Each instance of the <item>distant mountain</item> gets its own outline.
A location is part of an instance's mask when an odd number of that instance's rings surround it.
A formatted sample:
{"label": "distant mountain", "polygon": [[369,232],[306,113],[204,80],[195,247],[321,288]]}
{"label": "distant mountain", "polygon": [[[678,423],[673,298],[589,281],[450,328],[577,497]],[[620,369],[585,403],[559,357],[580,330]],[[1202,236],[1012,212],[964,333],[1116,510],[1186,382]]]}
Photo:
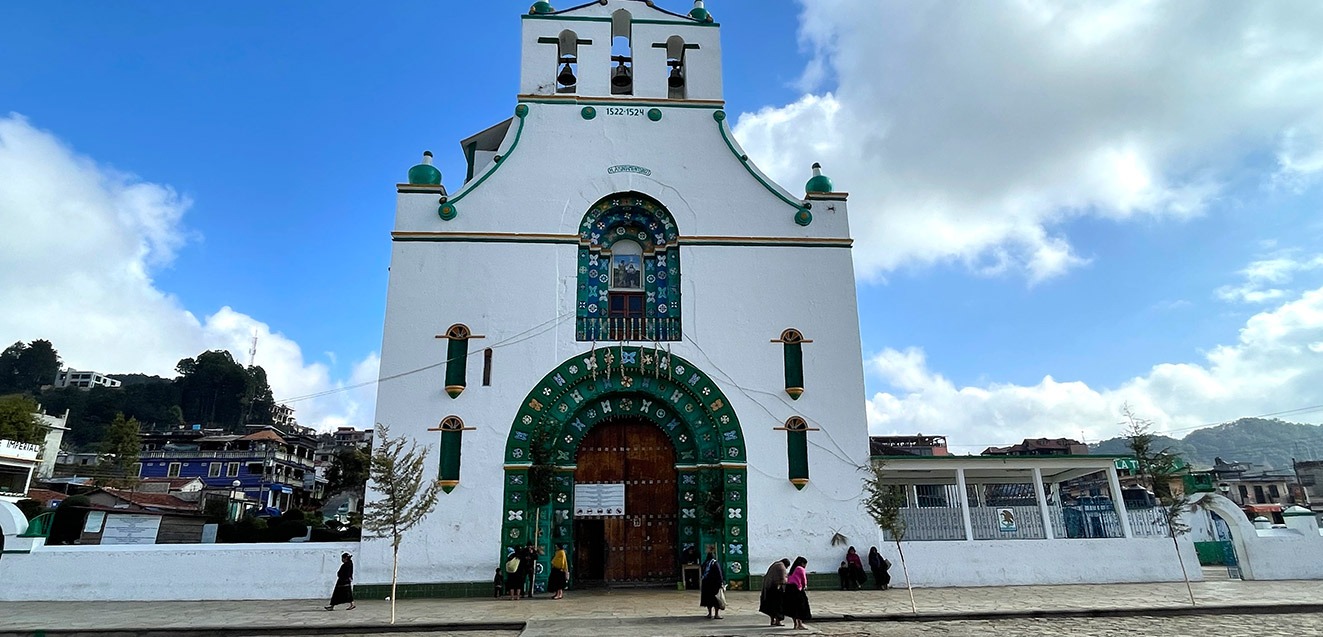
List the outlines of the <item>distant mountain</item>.
{"label": "distant mountain", "polygon": [[[1254,464],[1256,469],[1266,468],[1290,470],[1292,460],[1323,460],[1323,426],[1285,422],[1277,419],[1243,418],[1230,423],[1196,430],[1180,440],[1164,436],[1155,436],[1153,447],[1157,449],[1169,448],[1197,467],[1211,466],[1217,456],[1228,462],[1246,462]],[[1118,437],[1090,445],[1091,453],[1122,454],[1131,452],[1126,438]]]}

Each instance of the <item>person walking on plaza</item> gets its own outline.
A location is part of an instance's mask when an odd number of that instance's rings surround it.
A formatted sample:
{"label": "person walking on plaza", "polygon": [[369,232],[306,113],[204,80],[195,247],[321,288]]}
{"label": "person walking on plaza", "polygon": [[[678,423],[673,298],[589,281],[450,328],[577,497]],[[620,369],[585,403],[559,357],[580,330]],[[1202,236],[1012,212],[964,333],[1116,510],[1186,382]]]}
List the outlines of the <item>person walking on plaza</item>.
{"label": "person walking on plaza", "polygon": [[563,598],[568,578],[568,564],[567,555],[563,545],[558,545],[551,562],[551,571],[548,583],[548,591],[553,593],[552,599],[558,600]]}
{"label": "person walking on plaza", "polygon": [[346,552],[341,554],[341,565],[337,572],[337,578],[329,604],[324,608],[331,612],[337,604],[348,603],[347,610],[352,610],[356,608],[352,591],[353,569],[352,557],[350,553]]}
{"label": "person walking on plaza", "polygon": [[869,565],[874,577],[876,587],[882,590],[887,590],[889,587],[890,577],[889,572],[890,562],[880,555],[876,546],[870,548],[869,558]]}
{"label": "person walking on plaza", "polygon": [[806,592],[807,588],[806,558],[800,556],[794,560],[788,576],[783,603],[784,613],[793,620],[793,629],[807,629],[802,622],[811,619],[811,611]]}
{"label": "person walking on plaza", "polygon": [[723,587],[724,583],[724,575],[714,553],[709,551],[701,568],[700,605],[706,607],[708,611],[707,618],[712,619],[722,619],[719,612],[725,608]]}
{"label": "person walking on plaza", "polygon": [[849,590],[859,590],[862,584],[866,583],[867,577],[861,558],[854,547],[850,546],[847,551],[846,560],[849,572],[848,583]]}
{"label": "person walking on plaza", "polygon": [[523,564],[524,560],[522,558],[523,552],[521,548],[514,548],[511,552],[504,566],[506,574],[506,591],[511,601],[517,601],[520,599],[524,585]]}
{"label": "person walking on plaza", "polygon": [[759,612],[768,615],[771,620],[770,626],[782,626],[785,615],[783,609],[784,590],[787,579],[790,559],[783,559],[772,563],[764,576],[760,598]]}

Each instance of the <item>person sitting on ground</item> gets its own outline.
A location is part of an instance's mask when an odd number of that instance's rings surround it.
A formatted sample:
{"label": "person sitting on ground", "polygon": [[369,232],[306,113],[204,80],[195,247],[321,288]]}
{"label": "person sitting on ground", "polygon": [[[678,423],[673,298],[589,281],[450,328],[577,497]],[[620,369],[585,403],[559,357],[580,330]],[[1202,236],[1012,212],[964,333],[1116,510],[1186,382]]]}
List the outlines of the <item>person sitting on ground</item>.
{"label": "person sitting on ground", "polygon": [[861,558],[854,547],[850,546],[847,551],[846,560],[850,573],[849,590],[859,590],[861,585],[865,583],[867,579]]}

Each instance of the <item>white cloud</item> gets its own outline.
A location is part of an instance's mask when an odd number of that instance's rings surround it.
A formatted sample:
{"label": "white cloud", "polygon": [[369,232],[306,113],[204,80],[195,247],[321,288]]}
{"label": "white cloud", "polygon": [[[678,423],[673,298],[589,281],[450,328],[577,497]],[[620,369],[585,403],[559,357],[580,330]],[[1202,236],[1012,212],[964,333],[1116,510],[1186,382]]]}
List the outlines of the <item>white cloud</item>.
{"label": "white cloud", "polygon": [[[839,188],[849,191],[859,273],[870,277],[907,266],[956,261],[979,273],[1023,272],[1034,283],[1089,261],[1074,251],[1061,222],[1086,215],[1119,221],[1140,217],[1184,219],[1199,214],[1222,193],[1222,185],[1248,167],[1260,180],[1299,183],[1323,172],[1323,84],[1323,7],[1309,2],[1198,4],[1123,2],[961,4],[867,0],[819,0],[804,3],[800,37],[813,56],[800,81],[808,92],[794,103],[740,115],[735,129],[743,146],[768,174],[793,187],[808,179],[808,165],[819,160]],[[1276,156],[1276,165],[1249,166],[1259,156]]]}
{"label": "white cloud", "polygon": [[[225,307],[201,320],[152,282],[152,270],[167,265],[191,237],[181,221],[191,202],[171,189],[101,165],[73,151],[50,133],[35,128],[21,115],[0,116],[0,228],[0,338],[4,344],[41,338],[53,341],[67,365],[107,372],[140,372],[172,377],[176,362],[209,349],[227,349],[240,361],[246,361],[251,337],[256,331],[260,340],[257,363],[265,368],[277,399],[326,391],[341,385],[323,364],[306,362],[299,345],[255,318]],[[341,424],[370,425],[376,391],[370,388],[295,403],[296,415],[303,424],[326,427]],[[356,366],[349,383],[375,378],[376,356],[371,354]]]}
{"label": "white cloud", "polygon": [[[1160,429],[1178,430],[1255,415],[1323,404],[1323,288],[1311,290],[1273,309],[1256,314],[1247,321],[1234,344],[1217,346],[1199,363],[1164,363],[1114,388],[1094,389],[1081,382],[1060,382],[1048,376],[1033,386],[1002,384],[960,387],[928,367],[921,349],[885,350],[868,359],[868,370],[891,387],[891,392],[877,392],[868,402],[869,429],[876,434],[921,432],[947,435],[958,452],[978,452],[985,446],[1009,444],[1027,437],[1080,437],[1095,441],[1120,435],[1118,423],[1121,405],[1128,402],[1140,416],[1153,419]],[[1292,418],[1313,419],[1307,413]]]}
{"label": "white cloud", "polygon": [[1278,251],[1262,259],[1253,262],[1239,272],[1245,281],[1237,285],[1227,285],[1219,287],[1215,292],[1216,296],[1224,301],[1257,304],[1280,299],[1287,296],[1292,292],[1287,287],[1298,273],[1307,272],[1323,268],[1323,255],[1315,255],[1311,257],[1301,257],[1299,250],[1290,249]]}

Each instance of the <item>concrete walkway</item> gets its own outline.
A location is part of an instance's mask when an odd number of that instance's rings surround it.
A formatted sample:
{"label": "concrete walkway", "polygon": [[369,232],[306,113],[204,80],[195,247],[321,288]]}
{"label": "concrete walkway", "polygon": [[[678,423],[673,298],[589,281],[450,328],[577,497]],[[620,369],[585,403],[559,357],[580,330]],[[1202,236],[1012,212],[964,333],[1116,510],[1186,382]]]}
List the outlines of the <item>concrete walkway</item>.
{"label": "concrete walkway", "polygon": [[[721,621],[705,620],[695,592],[626,589],[611,591],[570,592],[564,600],[554,601],[544,596],[519,602],[485,599],[403,600],[397,604],[397,625],[389,625],[389,603],[382,600],[359,600],[357,610],[325,612],[322,600],[219,602],[7,602],[0,605],[0,637],[44,635],[239,635],[368,634],[398,631],[489,631],[530,636],[700,634],[749,635],[768,633],[766,618],[756,613],[758,596],[751,592],[728,592],[730,607]],[[810,590],[814,622],[980,620],[1015,617],[1163,615],[1189,614],[1323,613],[1323,581],[1242,582],[1236,579],[1193,583],[1197,606],[1191,607],[1184,583],[915,589],[918,616],[912,615],[906,590],[844,592]]]}

